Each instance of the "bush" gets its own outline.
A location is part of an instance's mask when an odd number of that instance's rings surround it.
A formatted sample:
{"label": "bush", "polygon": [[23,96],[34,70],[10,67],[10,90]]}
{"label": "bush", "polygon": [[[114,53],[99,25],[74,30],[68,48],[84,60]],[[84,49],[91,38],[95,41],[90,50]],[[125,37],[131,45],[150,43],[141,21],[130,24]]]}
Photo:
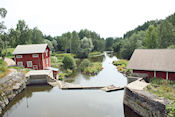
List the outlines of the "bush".
{"label": "bush", "polygon": [[69,69],[67,69],[65,75],[65,77],[68,77],[72,75],[73,71]]}
{"label": "bush", "polygon": [[66,69],[76,69],[76,64],[75,60],[72,56],[68,55],[65,55],[62,62],[63,64],[63,68]]}
{"label": "bush", "polygon": [[83,70],[83,74],[90,75],[95,75],[100,71],[103,69],[102,64],[100,62],[96,62],[91,64]]}
{"label": "bush", "polygon": [[91,64],[89,60],[87,59],[85,59],[81,62],[80,67],[81,71],[85,71],[83,70]]}
{"label": "bush", "polygon": [[65,74],[63,73],[59,73],[59,77],[58,78],[59,80],[63,80],[65,76]]}

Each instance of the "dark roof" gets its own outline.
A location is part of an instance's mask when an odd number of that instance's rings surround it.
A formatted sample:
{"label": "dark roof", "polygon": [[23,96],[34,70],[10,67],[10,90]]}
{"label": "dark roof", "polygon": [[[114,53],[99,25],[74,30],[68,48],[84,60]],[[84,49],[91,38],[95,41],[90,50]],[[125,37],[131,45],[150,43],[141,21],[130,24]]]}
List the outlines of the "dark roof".
{"label": "dark roof", "polygon": [[18,45],[15,49],[13,53],[14,55],[19,54],[25,54],[40,53],[44,53],[47,47],[47,44],[32,44],[30,45]]}
{"label": "dark roof", "polygon": [[133,54],[128,64],[127,68],[132,69],[138,70],[142,70],[159,71],[164,71],[175,72],[175,49],[136,49]]}

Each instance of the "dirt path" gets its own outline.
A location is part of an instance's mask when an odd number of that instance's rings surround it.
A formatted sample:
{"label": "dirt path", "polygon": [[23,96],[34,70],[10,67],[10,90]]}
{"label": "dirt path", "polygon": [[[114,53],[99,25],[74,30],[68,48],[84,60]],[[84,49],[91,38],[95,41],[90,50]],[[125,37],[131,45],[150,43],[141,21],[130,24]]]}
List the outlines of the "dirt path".
{"label": "dirt path", "polygon": [[7,64],[7,66],[15,66],[16,65],[15,61],[9,58],[5,58],[5,60],[4,60]]}

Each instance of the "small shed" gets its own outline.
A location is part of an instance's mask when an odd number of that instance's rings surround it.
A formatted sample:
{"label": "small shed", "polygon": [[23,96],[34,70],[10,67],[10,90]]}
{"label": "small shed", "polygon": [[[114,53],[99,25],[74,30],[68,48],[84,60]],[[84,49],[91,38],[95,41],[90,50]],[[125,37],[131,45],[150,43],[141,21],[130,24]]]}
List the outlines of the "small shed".
{"label": "small shed", "polygon": [[154,77],[172,80],[175,80],[175,49],[136,49],[133,54],[128,64],[127,68],[132,69],[133,73],[144,73],[148,74],[149,77]]}
{"label": "small shed", "polygon": [[48,67],[45,69],[53,71],[53,75],[55,79],[59,79],[58,78],[59,71],[58,73],[59,69],[51,67]]}

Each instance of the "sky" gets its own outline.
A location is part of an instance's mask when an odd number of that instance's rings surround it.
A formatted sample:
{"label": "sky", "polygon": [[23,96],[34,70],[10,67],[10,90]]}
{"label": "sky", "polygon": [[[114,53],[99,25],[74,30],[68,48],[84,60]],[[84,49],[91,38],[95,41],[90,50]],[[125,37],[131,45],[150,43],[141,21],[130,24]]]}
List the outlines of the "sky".
{"label": "sky", "polygon": [[175,0],[0,0],[0,8],[5,8],[8,12],[5,19],[0,19],[4,21],[7,28],[8,29],[12,28],[16,28],[16,23],[17,25],[18,20],[25,20],[26,24],[31,28],[38,27],[43,33],[43,34],[55,36],[59,36],[64,33],[70,31],[79,31],[82,29],[88,29],[97,32],[100,36],[105,38],[108,37],[120,37],[128,31],[133,29],[147,21],[159,19],[164,19],[175,12]]}

